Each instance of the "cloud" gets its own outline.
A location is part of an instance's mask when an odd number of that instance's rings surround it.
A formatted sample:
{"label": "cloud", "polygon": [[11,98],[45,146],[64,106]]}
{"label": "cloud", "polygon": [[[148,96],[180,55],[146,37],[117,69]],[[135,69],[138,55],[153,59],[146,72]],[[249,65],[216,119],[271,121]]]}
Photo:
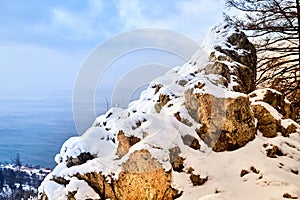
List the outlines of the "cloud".
{"label": "cloud", "polygon": [[[117,1],[116,2],[116,8],[118,9],[120,20],[123,22],[124,28],[130,28],[153,27],[163,27],[168,28],[173,25],[172,24],[172,23],[166,14],[168,14],[166,9],[164,15],[158,14],[159,13],[158,9],[159,10],[167,8],[165,6],[161,7],[154,8],[154,6],[158,6],[156,4],[150,1],[143,1],[135,0],[129,1],[123,0],[119,0]],[[163,5],[163,3],[160,4]]]}
{"label": "cloud", "polygon": [[199,42],[204,38],[208,28],[222,20],[222,14],[223,0],[166,0],[162,1],[158,0],[117,0],[109,1],[97,0],[75,1],[53,1],[49,0],[42,3],[37,3],[36,0],[29,0],[28,3],[20,3],[13,6],[16,0],[12,0],[13,4],[5,3],[0,7],[0,13],[3,25],[0,29],[0,42],[26,42],[48,47],[60,49],[72,50],[80,48],[92,48],[113,36],[125,31],[147,27],[168,29],[176,31],[188,36]]}
{"label": "cloud", "polygon": [[57,8],[56,8],[52,10],[52,18],[51,22],[54,29],[55,27],[57,32],[63,29],[69,33],[68,37],[74,37],[72,38],[79,39],[88,37],[92,37],[95,35],[95,31],[91,26],[91,21],[87,19],[87,17],[83,14],[84,15],[79,15],[73,12],[68,11],[68,10]]}
{"label": "cloud", "polygon": [[65,10],[61,9],[56,9],[56,8],[52,10],[53,14],[53,19],[52,17],[53,22],[57,24],[61,24],[66,25],[70,27],[74,27],[76,24],[76,20],[74,16],[69,12]]}
{"label": "cloud", "polygon": [[[222,9],[224,2],[223,0],[216,0],[212,1],[202,0],[189,0],[185,1],[177,1],[176,5],[180,11],[181,16],[185,19],[193,19],[197,20],[205,18],[203,17],[210,19],[208,18],[215,19],[213,18],[217,16],[216,15],[219,15],[221,9]],[[216,16],[212,16],[211,14],[216,14],[214,15]]]}
{"label": "cloud", "polygon": [[212,1],[206,0],[183,0],[173,1],[169,0],[163,1],[151,1],[133,0],[131,1],[121,0],[116,1],[116,6],[119,12],[120,19],[123,23],[125,29],[146,27],[165,28],[181,32],[181,33],[186,34],[192,37],[202,38],[207,29],[217,23],[222,21],[223,0],[216,0]]}
{"label": "cloud", "polygon": [[50,15],[49,20],[43,22],[35,26],[35,30],[47,34],[59,34],[62,36],[68,37],[68,39],[82,40],[87,39],[94,39],[99,33],[101,31],[100,26],[101,23],[96,23],[101,21],[101,17],[103,10],[103,5],[102,1],[98,0],[89,0],[87,4],[81,5],[80,4],[72,7],[62,5],[58,5],[50,9]]}

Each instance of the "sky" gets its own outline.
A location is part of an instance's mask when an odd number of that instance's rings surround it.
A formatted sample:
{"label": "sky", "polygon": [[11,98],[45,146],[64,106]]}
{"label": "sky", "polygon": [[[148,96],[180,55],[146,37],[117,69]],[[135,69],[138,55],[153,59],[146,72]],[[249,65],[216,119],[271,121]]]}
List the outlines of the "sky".
{"label": "sky", "polygon": [[30,0],[24,1],[14,0],[0,2],[0,83],[1,87],[0,96],[37,95],[45,95],[62,90],[72,91],[73,86],[82,64],[92,51],[100,44],[112,37],[124,32],[142,28],[160,28],[176,31],[189,37],[198,42],[201,41],[210,27],[222,21],[223,0],[110,0],[79,0],[75,1],[67,0]]}
{"label": "sky", "polygon": [[[171,68],[183,64],[196,50],[210,28],[223,20],[222,14],[225,0],[42,0],[10,0],[0,2],[0,113],[6,118],[10,116],[8,110],[17,116],[25,116],[20,112],[33,113],[36,109],[40,111],[31,119],[38,128],[41,119],[48,121],[42,114],[47,113],[47,109],[52,109],[51,105],[63,105],[69,114],[73,114],[73,121],[78,134],[82,134],[93,122],[96,116],[106,111],[107,107],[119,105],[124,106],[128,105],[129,101],[136,98],[149,81],[167,71]],[[57,120],[65,120],[64,123],[70,123],[57,109]],[[38,102],[37,105],[26,106],[26,100],[35,100],[29,102]],[[14,124],[19,130],[24,131],[22,124]],[[10,126],[4,120],[2,130]],[[61,127],[57,125],[56,129],[59,131]],[[54,133],[44,132],[50,135]],[[38,104],[43,105],[41,109]],[[78,94],[78,84],[80,89]]]}

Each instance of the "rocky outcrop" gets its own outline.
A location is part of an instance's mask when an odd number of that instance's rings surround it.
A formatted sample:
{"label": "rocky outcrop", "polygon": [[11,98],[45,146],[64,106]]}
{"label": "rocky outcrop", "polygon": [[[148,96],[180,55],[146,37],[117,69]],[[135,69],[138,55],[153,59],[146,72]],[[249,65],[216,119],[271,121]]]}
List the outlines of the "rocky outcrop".
{"label": "rocky outcrop", "polygon": [[267,108],[260,104],[256,104],[251,106],[257,120],[257,126],[258,130],[262,132],[263,136],[268,137],[276,137],[278,128],[280,126],[279,121],[277,121],[275,117],[267,110]]}
{"label": "rocky outcrop", "polygon": [[209,94],[193,94],[193,90],[187,90],[185,93],[185,104],[189,112],[194,118],[197,121],[202,124],[202,128],[197,129],[198,136],[215,151],[220,152],[218,151],[234,150],[242,147],[250,141],[254,139],[256,131],[256,128],[254,122],[254,116],[250,108],[250,103],[248,97],[242,95],[236,98],[219,98]]}
{"label": "rocky outcrop", "polygon": [[131,146],[132,146],[140,141],[140,138],[139,138],[132,136],[127,137],[122,130],[120,130],[117,136],[118,142],[119,142],[117,151],[117,155],[120,157],[121,157],[128,153],[129,150]]}
{"label": "rocky outcrop", "polygon": [[249,94],[249,96],[252,102],[251,107],[257,120],[257,127],[260,132],[266,137],[276,137],[278,132],[285,136],[287,136],[292,133],[296,131],[296,125],[289,120],[289,118],[294,119],[295,115],[293,108],[290,102],[286,100],[284,96],[279,92],[272,89],[261,89],[253,92]]}
{"label": "rocky outcrop", "polygon": [[[255,137],[256,129],[254,122],[254,115],[250,107],[249,98],[245,95],[240,93],[250,93],[255,89],[256,67],[256,60],[257,60],[255,47],[250,43],[245,34],[236,28],[233,32],[229,24],[214,28],[215,34],[209,34],[219,43],[213,43],[208,45],[210,48],[205,47],[211,52],[208,63],[201,66],[199,70],[193,73],[205,74],[203,80],[197,82],[189,85],[189,89],[185,90],[185,105],[190,115],[195,120],[203,126],[197,129],[198,136],[215,151],[235,150],[245,145]],[[194,56],[189,63],[199,67],[198,57]],[[220,36],[226,38],[225,40],[220,40]],[[209,81],[205,81],[206,76]],[[218,88],[214,87],[218,84]]]}
{"label": "rocky outcrop", "polygon": [[[127,161],[122,164],[122,168],[118,179],[109,181],[107,179],[101,172],[91,172],[83,174],[77,173],[72,176],[75,177],[79,180],[83,181],[99,195],[101,199],[134,199],[173,199],[180,196],[179,192],[171,186],[172,171],[166,171],[158,161],[152,157],[152,155],[146,150],[140,150],[132,153]],[[57,183],[66,186],[71,182],[62,177],[53,176],[52,180]],[[74,195],[78,192],[76,191],[69,191],[65,199],[71,200],[76,199]],[[41,196],[41,199],[48,200],[47,196],[44,192]]]}
{"label": "rocky outcrop", "polygon": [[119,179],[115,183],[115,189],[117,199],[173,199],[178,195],[178,191],[171,187],[171,171],[165,171],[159,162],[155,159],[153,159],[152,155],[146,150],[142,150],[140,151],[136,151],[130,155],[129,160],[122,165],[122,171],[119,176]]}
{"label": "rocky outcrop", "polygon": [[[218,83],[225,86],[230,88],[234,91],[238,92],[247,93],[247,94],[255,90],[256,70],[256,60],[257,62],[256,50],[254,46],[248,39],[246,35],[238,29],[232,30],[230,24],[224,24],[223,26],[214,28],[215,34],[210,34],[209,37],[212,37],[219,42],[215,43],[209,44],[210,48],[208,51],[210,51],[209,62],[204,68],[205,74],[217,74],[221,76],[218,81]],[[221,40],[220,37],[226,38],[225,40]],[[195,58],[191,63],[196,63]]]}
{"label": "rocky outcrop", "polygon": [[[279,199],[287,193],[297,196],[300,192],[295,189],[300,187],[298,178],[300,151],[300,126],[293,121],[293,109],[280,93],[272,90],[255,90],[256,64],[255,48],[248,40],[244,33],[227,24],[223,24],[212,29],[209,40],[203,43],[207,54],[203,53],[203,49],[198,51],[189,62],[168,72],[163,76],[152,81],[137,101],[131,102],[127,109],[112,108],[104,115],[98,117],[92,127],[80,137],[74,137],[65,142],[56,158],[57,166],[47,177],[40,187],[40,199],[129,199],[165,199],[241,199],[245,198],[239,189],[231,186],[231,182],[240,182],[244,190],[255,190],[254,194],[262,195],[261,190],[266,191],[263,195],[252,199],[266,199],[270,197]],[[273,171],[279,179],[284,176],[285,180],[270,180],[274,176]],[[273,160],[284,156],[288,159],[281,159],[278,164]],[[253,166],[260,162],[259,170]],[[264,166],[273,166],[271,171]],[[286,180],[294,181],[289,184]],[[273,192],[280,190],[277,195]],[[239,195],[233,197],[229,194]]]}
{"label": "rocky outcrop", "polygon": [[156,104],[155,103],[155,107],[154,107],[157,113],[159,113],[163,106],[167,104],[170,100],[169,96],[168,95],[160,94],[159,98]]}
{"label": "rocky outcrop", "polygon": [[289,118],[294,120],[295,118],[295,112],[291,102],[288,101],[283,94],[275,90],[266,88],[267,89],[261,89],[249,94],[249,97],[253,99],[254,102],[260,102],[258,101],[264,102],[268,104],[277,110],[277,112],[281,114],[284,119],[285,119]]}
{"label": "rocky outcrop", "polygon": [[139,150],[141,151],[136,151],[130,155],[129,159],[122,165],[122,170],[117,180],[113,180],[109,183],[105,178],[105,176],[100,173],[91,172],[83,175],[79,174],[74,175],[80,180],[83,180],[87,182],[90,187],[91,187],[100,195],[101,199],[168,199],[172,199],[178,195],[178,191],[171,187],[171,171],[167,172],[163,169],[161,165],[157,160],[153,159],[151,155],[148,151],[144,150]]}
{"label": "rocky outcrop", "polygon": [[66,165],[68,166],[66,167],[70,167],[83,164],[87,162],[89,160],[91,160],[95,158],[96,157],[92,155],[88,152],[84,152],[79,155],[75,157],[68,157]]}
{"label": "rocky outcrop", "polygon": [[[256,61],[257,59],[255,46],[250,42],[244,32],[239,31],[241,30],[236,29],[234,33],[233,33],[228,37],[226,41],[227,42],[226,46],[229,48],[225,48],[220,46],[216,46],[215,49],[225,54],[235,61],[249,67],[251,69],[252,69],[250,76],[254,78],[255,76]],[[240,53],[236,50],[240,50],[243,52],[241,53]],[[226,29],[226,26],[230,26],[225,24],[224,29]],[[233,49],[231,48],[229,47],[233,47]]]}

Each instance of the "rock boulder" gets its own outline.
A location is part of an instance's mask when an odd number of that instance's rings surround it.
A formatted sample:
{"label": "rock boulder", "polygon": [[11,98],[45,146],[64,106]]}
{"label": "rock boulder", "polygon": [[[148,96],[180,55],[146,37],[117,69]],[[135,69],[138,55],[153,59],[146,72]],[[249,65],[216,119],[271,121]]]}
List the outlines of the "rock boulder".
{"label": "rock boulder", "polygon": [[254,139],[256,130],[253,113],[250,108],[250,102],[247,96],[242,95],[236,98],[221,98],[208,94],[194,94],[192,89],[185,92],[185,104],[188,111],[195,120],[202,124],[202,127],[197,130],[199,137],[215,151],[220,152],[218,151],[234,150],[242,147],[250,141]]}

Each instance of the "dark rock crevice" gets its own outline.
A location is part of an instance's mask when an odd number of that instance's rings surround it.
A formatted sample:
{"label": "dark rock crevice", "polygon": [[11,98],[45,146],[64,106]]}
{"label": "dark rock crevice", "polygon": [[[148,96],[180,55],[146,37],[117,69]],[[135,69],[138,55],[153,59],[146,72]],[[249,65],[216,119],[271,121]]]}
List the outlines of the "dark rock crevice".
{"label": "dark rock crevice", "polygon": [[85,163],[89,160],[91,160],[95,158],[97,156],[95,156],[88,152],[83,152],[85,153],[82,153],[76,157],[68,157],[66,165],[70,168],[70,167],[83,164]]}

